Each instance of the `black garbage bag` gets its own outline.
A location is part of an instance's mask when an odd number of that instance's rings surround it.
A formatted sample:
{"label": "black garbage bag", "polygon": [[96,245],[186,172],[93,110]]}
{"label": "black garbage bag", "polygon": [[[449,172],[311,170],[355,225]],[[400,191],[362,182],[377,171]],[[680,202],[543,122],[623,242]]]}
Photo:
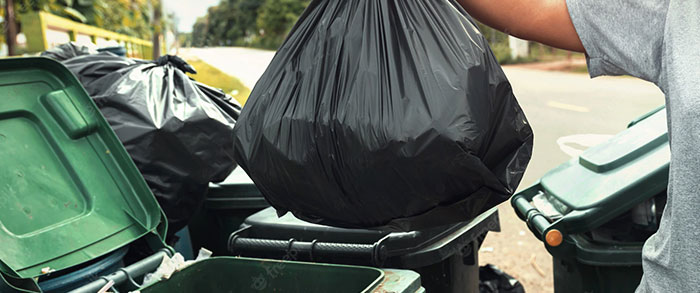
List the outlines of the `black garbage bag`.
{"label": "black garbage bag", "polygon": [[479,268],[479,293],[525,293],[523,285],[517,280],[508,274],[504,272],[496,266],[491,264],[488,264]]}
{"label": "black garbage bag", "polygon": [[233,156],[233,128],[241,109],[240,105],[230,96],[221,91],[190,79],[185,73],[195,71],[191,66],[178,57],[164,56],[155,61],[148,61],[121,57],[108,52],[79,55],[61,62],[79,79],[123,144],[158,200],[168,219],[169,233],[174,233],[186,225],[196,210],[200,207],[208,189],[209,182],[223,181],[236,166]]}
{"label": "black garbage bag", "polygon": [[98,52],[87,46],[81,45],[74,42],[70,42],[68,43],[62,44],[41,53],[40,56],[49,58],[53,59],[57,61],[64,61],[71,58],[84,55],[95,54]]}
{"label": "black garbage bag", "polygon": [[532,131],[512,92],[511,87],[484,38],[473,21],[459,5],[449,0],[362,0],[328,1],[312,1],[281,47],[254,89],[235,128],[236,160],[247,172],[268,200],[281,214],[288,211],[307,221],[350,228],[373,227],[396,230],[410,230],[468,220],[509,198],[518,185],[531,156],[533,137]]}

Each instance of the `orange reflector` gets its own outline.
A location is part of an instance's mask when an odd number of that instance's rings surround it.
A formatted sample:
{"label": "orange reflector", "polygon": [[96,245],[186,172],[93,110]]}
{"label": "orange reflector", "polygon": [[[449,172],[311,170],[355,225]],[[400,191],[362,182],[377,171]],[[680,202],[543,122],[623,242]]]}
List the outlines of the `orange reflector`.
{"label": "orange reflector", "polygon": [[563,240],[563,236],[561,232],[560,231],[556,229],[552,229],[546,233],[545,239],[547,244],[553,247],[557,247],[561,244]]}

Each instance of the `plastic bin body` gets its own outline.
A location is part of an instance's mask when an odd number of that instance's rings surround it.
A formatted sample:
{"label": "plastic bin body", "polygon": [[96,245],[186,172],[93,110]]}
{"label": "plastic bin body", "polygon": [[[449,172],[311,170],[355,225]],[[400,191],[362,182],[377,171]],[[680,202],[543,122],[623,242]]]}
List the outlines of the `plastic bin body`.
{"label": "plastic bin body", "polygon": [[193,217],[189,225],[189,232],[195,252],[201,247],[209,249],[217,256],[229,255],[226,245],[229,235],[238,229],[247,217],[269,206],[263,196],[242,168],[236,168],[226,180],[217,184],[211,184],[203,206]]}
{"label": "plastic bin body", "polygon": [[[581,156],[561,165],[544,175],[539,182],[513,196],[511,202],[518,216],[527,223],[534,235],[540,239],[553,257],[554,266],[554,286],[556,292],[634,292],[641,279],[642,247],[647,238],[657,230],[665,202],[670,154],[666,124],[666,111],[660,108],[631,123],[629,128],[603,143],[587,150]],[[561,235],[559,244],[547,235]]]}
{"label": "plastic bin body", "polygon": [[471,221],[422,231],[402,232],[339,228],[309,223],[295,218],[291,213],[278,218],[273,208],[268,208],[249,217],[243,224],[241,229],[232,234],[229,240],[229,249],[233,255],[277,259],[288,259],[292,256],[294,260],[371,266],[385,268],[409,269],[421,273],[421,283],[428,292],[478,292],[478,248],[487,232],[500,230],[497,209],[492,209]]}
{"label": "plastic bin body", "polygon": [[554,282],[554,292],[634,292],[641,280],[642,274],[642,269],[641,265],[613,265],[609,266],[593,265],[589,265],[574,261],[557,258],[553,258]]}
{"label": "plastic bin body", "polygon": [[193,249],[192,244],[191,238],[188,225],[174,234],[178,239],[176,243],[172,245],[174,250],[179,253],[183,256],[185,260],[194,260],[196,251]]}
{"label": "plastic bin body", "polygon": [[[385,277],[384,271],[375,268],[279,261],[228,257],[219,257],[202,261],[172,275],[170,279],[161,281],[142,289],[141,293],[192,292],[277,292],[322,293],[332,292],[337,293],[348,293],[371,292],[381,284]],[[399,293],[411,291],[391,291]]]}

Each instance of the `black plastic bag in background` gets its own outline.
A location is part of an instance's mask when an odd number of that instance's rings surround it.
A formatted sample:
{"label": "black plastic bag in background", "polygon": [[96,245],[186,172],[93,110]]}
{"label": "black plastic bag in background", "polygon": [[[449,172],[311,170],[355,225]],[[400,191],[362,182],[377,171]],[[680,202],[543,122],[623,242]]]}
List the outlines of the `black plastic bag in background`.
{"label": "black plastic bag in background", "polygon": [[47,50],[41,53],[40,56],[50,58],[60,62],[78,56],[94,54],[98,53],[97,51],[90,47],[78,44],[74,42],[70,42],[68,43],[62,44],[55,47]]}
{"label": "black plastic bag in background", "polygon": [[517,280],[494,265],[488,264],[479,268],[479,293],[525,293],[523,285]]}
{"label": "black plastic bag in background", "polygon": [[191,80],[185,73],[195,70],[179,57],[164,56],[155,61],[149,61],[120,57],[108,52],[96,54],[82,54],[77,49],[78,55],[62,62],[79,80],[88,93],[94,100],[146,180],[168,218],[169,234],[174,233],[186,225],[193,214],[200,207],[208,189],[209,182],[218,182],[224,180],[236,166],[233,156],[233,128],[242,107],[233,98],[222,91]]}
{"label": "black plastic bag in background", "polygon": [[459,5],[449,0],[359,0],[331,1],[315,0],[310,4],[281,47],[253,91],[235,128],[236,159],[280,214],[289,211],[307,221],[344,227],[379,227],[387,229],[410,230],[468,220],[507,199],[516,190],[531,156],[533,137],[532,131],[512,92],[511,87],[484,38],[473,21]]}

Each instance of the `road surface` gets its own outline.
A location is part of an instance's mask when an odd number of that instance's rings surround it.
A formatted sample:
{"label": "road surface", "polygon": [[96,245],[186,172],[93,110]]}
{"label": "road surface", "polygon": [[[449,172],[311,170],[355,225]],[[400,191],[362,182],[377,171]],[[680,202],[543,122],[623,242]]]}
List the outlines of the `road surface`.
{"label": "road surface", "polygon": [[203,49],[197,48],[180,49],[180,55],[197,57],[203,61],[215,66],[226,73],[236,77],[245,85],[252,90],[256,82],[264,72],[267,66],[274,56],[275,51],[260,50],[245,48],[231,47],[207,48]]}
{"label": "road surface", "polygon": [[[533,183],[546,172],[576,155],[586,148],[599,142],[624,129],[629,121],[663,104],[664,96],[654,85],[637,79],[626,77],[605,77],[592,80],[585,74],[533,70],[515,66],[506,66],[504,70],[509,78],[518,99],[534,129],[535,143],[532,160],[519,188],[524,188]],[[551,258],[542,245],[516,216],[508,203],[499,206],[502,232],[489,234],[480,251],[480,264],[493,263],[522,282],[528,292],[553,292],[552,269]],[[274,56],[274,52],[240,48],[212,48],[208,49],[187,49],[183,53],[193,55],[240,79],[252,89],[256,81],[262,74],[266,66]]]}

